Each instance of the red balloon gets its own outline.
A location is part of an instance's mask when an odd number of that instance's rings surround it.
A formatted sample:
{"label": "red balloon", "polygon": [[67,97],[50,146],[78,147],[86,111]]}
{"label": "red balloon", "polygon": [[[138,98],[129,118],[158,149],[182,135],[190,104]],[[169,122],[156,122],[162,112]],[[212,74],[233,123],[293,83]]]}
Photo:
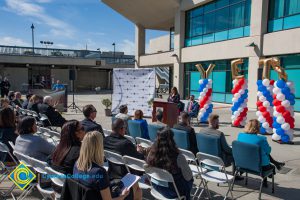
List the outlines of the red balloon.
{"label": "red balloon", "polygon": [[242,86],[243,86],[244,82],[245,84],[245,79],[243,78],[239,80],[238,84]]}
{"label": "red balloon", "polygon": [[276,99],[276,94],[274,94],[273,97],[273,99]]}
{"label": "red balloon", "polygon": [[270,115],[269,112],[265,111],[267,112],[263,112],[262,115],[267,119],[269,116]]}
{"label": "red balloon", "polygon": [[238,120],[234,121],[233,125],[235,126],[239,126],[239,122],[237,121]]}
{"label": "red balloon", "polygon": [[277,112],[283,113],[285,111],[285,107],[283,106],[279,106],[277,107],[276,108]]}
{"label": "red balloon", "polygon": [[259,107],[260,112],[262,112],[262,113],[266,111],[267,110],[266,107],[262,106]]}
{"label": "red balloon", "polygon": [[291,116],[289,111],[286,111],[282,114],[285,119],[292,117]]}
{"label": "red balloon", "polygon": [[256,107],[259,107],[263,105],[264,104],[260,101],[257,101],[256,105],[258,106]]}
{"label": "red balloon", "polygon": [[270,80],[270,85],[274,85],[275,81],[274,80]]}
{"label": "red balloon", "polygon": [[295,128],[295,126],[293,122],[291,125],[290,123],[290,128],[293,129]]}

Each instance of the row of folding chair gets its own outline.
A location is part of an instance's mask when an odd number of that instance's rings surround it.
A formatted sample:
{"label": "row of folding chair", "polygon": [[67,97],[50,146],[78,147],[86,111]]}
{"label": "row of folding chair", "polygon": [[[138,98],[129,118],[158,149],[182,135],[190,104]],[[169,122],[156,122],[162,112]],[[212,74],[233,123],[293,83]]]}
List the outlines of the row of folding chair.
{"label": "row of folding chair", "polygon": [[50,128],[40,127],[38,125],[38,130],[37,134],[44,138],[45,139],[49,142],[53,143],[55,146],[59,143],[60,137],[60,133],[56,131],[49,129]]}

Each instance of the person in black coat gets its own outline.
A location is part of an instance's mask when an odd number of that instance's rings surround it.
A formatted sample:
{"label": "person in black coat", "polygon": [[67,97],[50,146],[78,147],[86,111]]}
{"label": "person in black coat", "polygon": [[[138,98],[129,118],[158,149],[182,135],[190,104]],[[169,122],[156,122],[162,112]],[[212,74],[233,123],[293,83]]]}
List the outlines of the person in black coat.
{"label": "person in black coat", "polygon": [[93,105],[89,104],[89,105],[84,106],[83,111],[83,113],[85,117],[85,119],[81,121],[81,123],[84,128],[85,132],[96,131],[97,131],[101,133],[104,138],[104,133],[101,125],[99,124],[94,121],[96,117],[97,113],[97,111],[95,107]]}
{"label": "person in black coat", "polygon": [[0,84],[1,94],[2,99],[4,96],[6,96],[7,98],[10,87],[10,84],[6,76],[3,81],[2,80]]}
{"label": "person in black coat", "polygon": [[53,106],[53,98],[50,96],[45,96],[42,104],[38,104],[38,109],[39,113],[44,114],[47,116],[52,126],[55,126],[62,127],[65,122],[66,122],[66,120],[64,117],[63,118],[59,112],[57,112]]}
{"label": "person in black coat", "polygon": [[[135,147],[135,146],[131,141],[124,137],[125,133],[126,133],[125,124],[123,120],[121,119],[117,119],[113,122],[112,127],[112,131],[114,132],[110,135],[104,138],[104,149],[110,151],[117,153],[123,156],[125,155],[139,159],[144,160],[144,156],[142,152],[144,150],[139,146]],[[109,163],[109,171],[108,169],[109,176],[111,180],[118,179],[120,179],[128,173],[125,167]]]}

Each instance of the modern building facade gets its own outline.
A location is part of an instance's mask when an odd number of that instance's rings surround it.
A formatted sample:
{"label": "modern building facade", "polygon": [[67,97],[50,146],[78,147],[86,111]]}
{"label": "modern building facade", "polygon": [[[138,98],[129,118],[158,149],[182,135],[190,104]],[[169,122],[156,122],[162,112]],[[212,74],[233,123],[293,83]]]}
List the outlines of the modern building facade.
{"label": "modern building facade", "polygon": [[[281,64],[285,69],[288,75],[288,80],[294,81],[296,89],[296,99],[295,110],[300,112],[300,82],[297,77],[300,73],[300,0],[166,0],[162,1],[146,0],[142,1],[138,0],[101,0],[134,23],[135,23],[136,67],[147,67],[168,66],[172,68],[173,80],[173,85],[178,87],[181,95],[185,98],[192,94],[199,95],[198,91],[200,74],[194,64],[201,63],[205,68],[211,63],[217,64],[211,75],[213,82],[213,102],[231,103],[232,96],[231,92],[232,82],[230,63],[233,59],[243,58],[244,62],[241,68],[241,74],[248,78],[249,92],[249,98],[248,107],[256,109],[257,91],[256,81],[261,78],[258,61],[263,58],[276,56],[280,58]],[[150,54],[145,54],[145,33],[147,29],[170,31],[170,35],[150,40]],[[271,78],[276,80],[279,76],[271,70]]]}
{"label": "modern building facade", "polygon": [[74,86],[75,91],[88,91],[95,90],[96,87],[100,87],[103,90],[112,90],[112,69],[117,67],[120,68],[134,68],[134,55],[125,55],[124,52],[105,52],[86,50],[55,49],[43,48],[34,48],[34,54],[32,47],[26,47],[6,46],[0,45],[0,77],[8,77],[11,84],[11,90],[25,92],[32,88],[51,88],[52,84],[59,80],[63,84],[67,84],[71,90],[72,88],[70,78],[70,70],[74,70],[75,79],[76,78]]}

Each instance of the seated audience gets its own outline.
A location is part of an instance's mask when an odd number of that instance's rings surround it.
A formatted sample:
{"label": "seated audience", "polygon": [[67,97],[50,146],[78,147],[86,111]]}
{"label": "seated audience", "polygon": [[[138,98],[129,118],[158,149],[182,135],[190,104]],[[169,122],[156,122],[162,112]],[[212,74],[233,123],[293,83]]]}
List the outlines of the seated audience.
{"label": "seated audience", "polygon": [[127,105],[122,105],[119,107],[119,111],[121,111],[114,117],[117,118],[124,120],[126,128],[126,132],[128,131],[127,126],[128,128],[128,120],[131,120],[131,118],[128,114],[128,109]]}
{"label": "seated audience", "polygon": [[38,107],[39,113],[44,114],[47,116],[52,126],[55,126],[62,127],[66,120],[65,118],[61,116],[61,115],[58,111],[57,112],[53,106],[53,98],[50,96],[45,96],[42,104],[39,104]]}
{"label": "seated audience", "polygon": [[194,95],[191,95],[190,97],[190,101],[188,103],[186,108],[186,112],[187,112],[190,118],[195,117],[199,116],[198,115],[199,109],[199,105],[197,101],[195,101],[195,99]]}
{"label": "seated audience", "polygon": [[13,91],[9,91],[8,96],[8,100],[10,101],[10,105],[13,107],[14,107],[18,104],[15,103],[15,92]]}
{"label": "seated audience", "polygon": [[26,96],[26,100],[23,102],[22,107],[24,109],[28,109],[27,106],[28,108],[29,101],[32,96],[32,94],[27,94]]}
{"label": "seated audience", "polygon": [[22,107],[22,105],[24,101],[23,102],[22,96],[20,92],[15,92],[15,99],[13,100],[14,104],[20,107],[21,109]]}
{"label": "seated audience", "polygon": [[101,125],[97,123],[93,120],[95,120],[97,114],[97,110],[96,109],[93,105],[90,104],[83,107],[83,113],[85,117],[85,119],[81,121],[81,123],[84,128],[85,132],[96,131],[100,132],[104,137],[104,135],[103,130]]}
{"label": "seated audience", "polygon": [[152,122],[152,124],[163,126],[168,126],[162,122],[163,118],[163,111],[159,109],[156,111],[156,113],[155,118],[156,116],[156,122]]}
{"label": "seated audience", "polygon": [[[147,164],[152,167],[160,168],[166,170],[171,173],[174,179],[177,188],[180,194],[186,196],[186,199],[190,199],[190,193],[192,188],[193,182],[193,177],[191,169],[190,169],[187,161],[183,155],[182,155],[177,147],[173,137],[175,135],[170,128],[167,127],[162,130],[158,131],[156,140],[150,149],[150,151],[146,160]],[[170,183],[165,183],[152,179],[152,184],[155,189],[160,193],[167,198],[173,198],[177,197],[176,193],[174,189]]]}
{"label": "seated audience", "polygon": [[27,108],[28,110],[32,110],[36,112],[37,113],[39,113],[38,105],[42,103],[42,100],[40,100],[44,97],[37,95],[32,95],[29,101]]}
{"label": "seated audience", "polygon": [[[216,129],[219,129],[219,116],[214,114],[211,114],[208,120],[209,126],[208,128],[201,129],[199,133],[200,134],[204,134],[212,136],[215,136],[220,138],[220,142],[221,148],[220,146],[222,156],[221,157],[225,165],[225,166],[229,166],[234,163],[233,160],[232,149],[228,144],[225,137],[224,133]],[[219,155],[214,155],[217,156]]]}
{"label": "seated audience", "polygon": [[6,98],[1,98],[1,109],[8,108],[12,109],[13,111],[13,107],[10,105],[10,101]]}
{"label": "seated audience", "polygon": [[177,125],[176,123],[173,128],[175,129],[182,130],[187,132],[189,136],[190,149],[189,150],[195,154],[198,152],[198,148],[197,145],[195,132],[194,128],[191,127],[189,121],[189,116],[187,112],[182,112],[181,115],[181,123],[180,121]]}
{"label": "seated audience", "polygon": [[33,117],[30,116],[26,116],[21,119],[18,124],[17,131],[19,135],[16,140],[15,147],[15,151],[20,152],[24,154],[34,158],[42,161],[46,161],[48,156],[52,153],[55,147],[55,146],[47,141],[41,137],[33,134],[37,132],[37,128],[36,121]]}
{"label": "seated audience", "polygon": [[[77,179],[80,183],[90,188],[100,191],[101,196],[103,200],[111,200],[112,196],[110,188],[110,182],[109,177],[106,171],[103,167],[104,160],[103,139],[102,135],[98,131],[94,131],[86,134],[82,142],[80,153],[78,160],[75,164],[73,174],[78,177],[79,175],[89,177],[85,179]],[[142,192],[137,183],[133,187],[133,193],[134,199],[142,199]],[[126,189],[118,196],[113,196],[114,198],[119,200],[124,199],[128,196],[130,190]]]}
{"label": "seated audience", "polygon": [[[15,114],[13,110],[9,108],[4,108],[0,110],[0,142],[5,143],[3,144],[7,145],[11,153],[13,153],[13,149],[12,148],[9,144],[8,142],[10,141],[14,143],[18,135],[16,133]],[[14,161],[8,156],[7,155],[5,161],[10,162]],[[4,156],[4,154],[0,153],[0,158]]]}
{"label": "seated audience", "polygon": [[[258,120],[254,119],[252,119],[247,123],[245,127],[245,131],[239,134],[237,139],[238,141],[247,143],[251,144],[255,144],[261,147],[261,151],[262,169],[263,171],[267,171],[271,169],[273,169],[275,174],[275,170],[274,166],[279,170],[286,164],[282,162],[279,162],[273,159],[270,154],[271,152],[271,148],[269,145],[266,137],[258,134],[260,131],[260,124]],[[266,180],[265,178],[263,183],[266,188],[267,186],[267,178]]]}
{"label": "seated audience", "polygon": [[134,114],[134,120],[140,122],[142,127],[142,133],[141,137],[146,139],[150,139],[148,131],[148,124],[146,120],[144,119],[143,118],[143,112],[140,110],[136,110]]}
{"label": "seated audience", "polygon": [[[104,138],[104,149],[107,150],[112,151],[119,154],[123,156],[125,155],[140,159],[144,159],[144,155],[140,152],[142,152],[142,148],[139,146],[135,147],[135,146],[131,141],[124,137],[126,131],[125,128],[125,124],[123,120],[121,119],[116,119],[112,124],[112,133],[108,136]],[[123,176],[127,174],[127,169],[123,166],[116,165],[109,163],[109,168],[108,172],[111,179],[119,179],[123,177]]]}
{"label": "seated audience", "polygon": [[49,161],[50,164],[52,168],[64,174],[73,174],[73,167],[79,156],[80,149],[81,143],[85,134],[84,128],[83,127],[78,120],[72,120],[67,122],[63,125],[61,132],[60,142],[59,143],[56,147]]}

